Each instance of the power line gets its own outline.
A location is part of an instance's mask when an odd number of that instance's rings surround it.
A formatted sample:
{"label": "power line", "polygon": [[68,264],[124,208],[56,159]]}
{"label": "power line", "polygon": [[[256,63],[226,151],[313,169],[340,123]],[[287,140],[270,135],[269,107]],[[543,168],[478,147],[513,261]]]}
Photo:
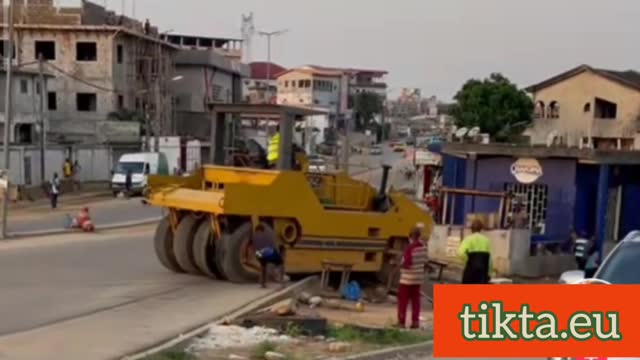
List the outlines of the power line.
{"label": "power line", "polygon": [[113,89],[111,89],[94,84],[83,79],[64,70],[53,64],[51,63],[47,62],[44,64],[63,74],[70,78],[89,86],[102,91],[109,92],[117,93],[117,91]]}

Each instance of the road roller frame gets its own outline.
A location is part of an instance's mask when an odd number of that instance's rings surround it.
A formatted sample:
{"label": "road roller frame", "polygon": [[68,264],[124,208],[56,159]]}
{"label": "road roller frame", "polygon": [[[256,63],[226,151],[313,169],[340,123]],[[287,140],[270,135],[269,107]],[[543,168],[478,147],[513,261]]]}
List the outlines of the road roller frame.
{"label": "road roller frame", "polygon": [[[162,263],[171,270],[192,272],[193,266],[179,266],[190,261],[203,273],[236,282],[257,280],[259,270],[251,240],[256,225],[261,222],[269,232],[273,232],[284,255],[286,272],[292,274],[321,273],[323,260],[352,264],[355,272],[386,273],[390,258],[405,246],[410,229],[418,223],[424,223],[427,237],[433,228],[432,219],[403,193],[386,191],[390,167],[385,167],[379,189],[339,172],[319,174],[289,170],[290,149],[292,120],[281,124],[280,170],[265,170],[206,165],[191,177],[149,177],[148,204],[169,209],[169,215],[158,228],[155,248]],[[297,118],[295,114],[284,116],[290,120]],[[236,105],[234,111],[246,108]],[[297,111],[285,106],[285,111]],[[212,139],[217,137],[212,130]]]}

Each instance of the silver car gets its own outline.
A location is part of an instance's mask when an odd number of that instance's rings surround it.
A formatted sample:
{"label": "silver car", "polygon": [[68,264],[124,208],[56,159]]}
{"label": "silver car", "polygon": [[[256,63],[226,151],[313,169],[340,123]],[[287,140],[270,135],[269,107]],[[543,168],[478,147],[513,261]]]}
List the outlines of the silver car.
{"label": "silver car", "polygon": [[323,158],[319,157],[315,157],[313,156],[309,158],[309,167],[308,171],[314,173],[322,173],[327,172],[327,164],[326,162]]}
{"label": "silver car", "polygon": [[383,154],[383,150],[381,146],[374,146],[372,147],[371,147],[369,152],[371,156],[372,155],[381,155]]}
{"label": "silver car", "polygon": [[559,282],[563,284],[575,284],[593,282],[616,284],[632,284],[636,285],[640,284],[640,271],[637,271],[637,265],[640,261],[640,231],[632,231],[620,242],[606,258],[595,274],[593,279],[585,279],[584,271],[578,270],[567,271],[561,275]]}
{"label": "silver car", "polygon": [[[606,258],[595,274],[593,279],[585,279],[583,271],[577,270],[570,271],[563,273],[559,281],[561,284],[609,284],[632,285],[640,285],[640,271],[638,271],[638,263],[640,263],[640,231],[632,231],[622,240]],[[617,360],[620,359],[633,359],[640,360],[640,357],[630,357],[626,358],[616,357],[610,357],[608,358],[592,358],[597,359]],[[575,360],[581,358],[555,357],[550,357],[549,360]],[[589,359],[588,356],[583,359]]]}

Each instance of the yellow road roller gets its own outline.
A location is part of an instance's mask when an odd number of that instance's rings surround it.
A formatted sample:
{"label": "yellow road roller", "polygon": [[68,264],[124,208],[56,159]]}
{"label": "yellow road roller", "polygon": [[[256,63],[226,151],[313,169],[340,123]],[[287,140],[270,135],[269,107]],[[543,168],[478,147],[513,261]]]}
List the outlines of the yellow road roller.
{"label": "yellow road roller", "polygon": [[[291,157],[293,126],[295,122],[315,113],[306,109],[274,105],[212,105],[211,139],[225,139],[221,134],[227,127],[219,113],[274,114],[280,116],[280,143],[278,168],[272,170],[210,165],[204,166],[191,177],[149,177],[148,204],[168,209],[168,215],[157,227],[154,240],[155,251],[160,262],[167,268],[175,272],[183,272],[236,282],[254,281],[258,278],[260,269],[251,240],[254,228],[260,223],[274,235],[284,254],[285,266],[287,274],[305,274],[322,272],[322,261],[352,265],[353,272],[378,273],[383,279],[389,272],[389,256],[397,255],[407,243],[410,229],[418,223],[425,224],[425,236],[429,236],[433,225],[432,219],[404,194],[397,192],[387,192],[387,183],[390,167],[384,166],[380,187],[376,189],[367,183],[351,178],[343,172],[323,173],[311,173],[305,169],[294,171]],[[223,157],[213,143],[211,154],[214,163],[224,164]]]}

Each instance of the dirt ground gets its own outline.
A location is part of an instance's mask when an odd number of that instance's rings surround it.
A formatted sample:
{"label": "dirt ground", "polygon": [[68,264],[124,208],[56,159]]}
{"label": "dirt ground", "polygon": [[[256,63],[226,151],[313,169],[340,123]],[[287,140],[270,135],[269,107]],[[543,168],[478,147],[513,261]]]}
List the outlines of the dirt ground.
{"label": "dirt ground", "polygon": [[[397,307],[393,304],[386,303],[384,304],[365,304],[363,312],[336,310],[320,307],[315,310],[330,323],[338,323],[366,328],[379,329],[387,328],[396,324],[397,320]],[[424,327],[428,327],[431,324],[433,316],[432,306],[423,304],[421,314],[421,322]],[[410,313],[406,316],[410,317]]]}

